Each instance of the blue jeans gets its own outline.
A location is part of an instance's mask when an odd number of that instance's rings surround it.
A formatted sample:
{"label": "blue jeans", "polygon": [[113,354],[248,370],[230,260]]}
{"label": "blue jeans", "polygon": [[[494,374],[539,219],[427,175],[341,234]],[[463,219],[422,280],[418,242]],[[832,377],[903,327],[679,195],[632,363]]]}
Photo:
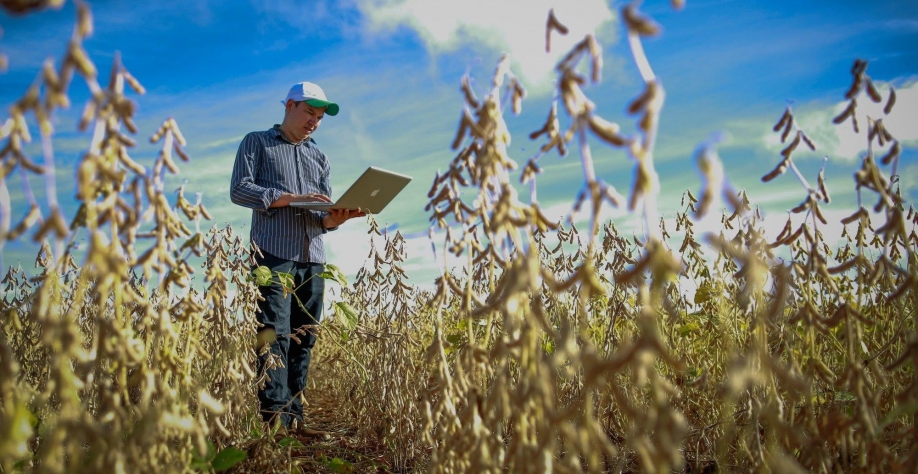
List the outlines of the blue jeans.
{"label": "blue jeans", "polygon": [[[259,312],[255,317],[263,326],[259,331],[260,336],[266,331],[273,331],[277,335],[270,346],[270,352],[280,357],[284,366],[267,371],[267,383],[258,393],[261,415],[265,421],[272,422],[279,417],[284,426],[290,426],[293,420],[303,421],[303,407],[299,394],[305,390],[312,349],[316,341],[316,329],[309,329],[304,333],[296,331],[303,326],[318,324],[322,317],[324,289],[324,279],[318,276],[324,269],[324,265],[315,263],[300,263],[279,258],[262,251],[263,256],[255,256],[256,266],[266,266],[271,269],[274,282],[269,286],[258,287],[264,300],[258,302]],[[296,298],[289,292],[284,297],[284,290],[278,282],[277,272],[292,274]],[[257,368],[260,375],[267,358],[267,354],[258,356]],[[299,342],[290,337],[292,332]]]}

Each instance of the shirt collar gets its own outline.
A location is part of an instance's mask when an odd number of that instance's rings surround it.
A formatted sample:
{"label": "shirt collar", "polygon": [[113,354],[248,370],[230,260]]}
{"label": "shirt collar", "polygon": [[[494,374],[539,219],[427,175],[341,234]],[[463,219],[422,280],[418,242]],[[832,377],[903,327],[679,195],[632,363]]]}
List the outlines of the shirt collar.
{"label": "shirt collar", "polygon": [[[280,129],[280,124],[275,124],[271,130],[274,134],[274,138],[283,140],[289,143],[291,143],[286,137]],[[306,139],[302,141],[293,144],[297,145],[302,145],[307,142],[311,142],[314,146],[316,144],[315,140],[311,136]]]}

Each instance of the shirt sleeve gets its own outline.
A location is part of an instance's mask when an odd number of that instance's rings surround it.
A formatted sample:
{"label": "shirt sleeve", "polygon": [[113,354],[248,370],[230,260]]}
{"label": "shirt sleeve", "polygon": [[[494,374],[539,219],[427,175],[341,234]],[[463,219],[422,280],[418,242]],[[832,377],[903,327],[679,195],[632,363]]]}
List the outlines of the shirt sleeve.
{"label": "shirt sleeve", "polygon": [[325,211],[320,212],[320,226],[321,228],[323,233],[327,233],[328,232],[337,230],[340,227],[338,226],[327,228],[323,225],[325,224],[321,224],[324,220],[325,216],[329,215],[329,212]]}
{"label": "shirt sleeve", "polygon": [[238,149],[233,169],[230,190],[231,201],[236,204],[248,208],[265,212],[274,212],[269,210],[270,206],[284,193],[279,189],[263,187],[255,184],[255,173],[264,156],[264,148],[254,133],[250,133],[243,138]]}

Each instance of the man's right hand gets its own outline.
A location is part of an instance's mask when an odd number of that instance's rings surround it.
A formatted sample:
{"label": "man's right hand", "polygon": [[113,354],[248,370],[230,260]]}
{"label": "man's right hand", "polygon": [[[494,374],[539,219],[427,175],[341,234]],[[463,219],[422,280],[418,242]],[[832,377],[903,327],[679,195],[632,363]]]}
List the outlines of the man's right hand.
{"label": "man's right hand", "polygon": [[289,206],[293,202],[332,202],[328,196],[319,193],[301,194],[283,193],[277,200],[272,203],[270,207],[273,208]]}

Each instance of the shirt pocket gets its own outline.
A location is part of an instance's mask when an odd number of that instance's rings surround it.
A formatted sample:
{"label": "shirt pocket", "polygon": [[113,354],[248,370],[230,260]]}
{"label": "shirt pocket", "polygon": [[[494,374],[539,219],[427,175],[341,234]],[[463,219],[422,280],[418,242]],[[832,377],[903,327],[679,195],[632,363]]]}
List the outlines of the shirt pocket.
{"label": "shirt pocket", "polygon": [[298,193],[295,182],[297,171],[293,165],[293,161],[291,157],[287,157],[276,147],[269,147],[264,154],[256,171],[256,184],[266,188],[275,188],[285,192],[294,193]]}

